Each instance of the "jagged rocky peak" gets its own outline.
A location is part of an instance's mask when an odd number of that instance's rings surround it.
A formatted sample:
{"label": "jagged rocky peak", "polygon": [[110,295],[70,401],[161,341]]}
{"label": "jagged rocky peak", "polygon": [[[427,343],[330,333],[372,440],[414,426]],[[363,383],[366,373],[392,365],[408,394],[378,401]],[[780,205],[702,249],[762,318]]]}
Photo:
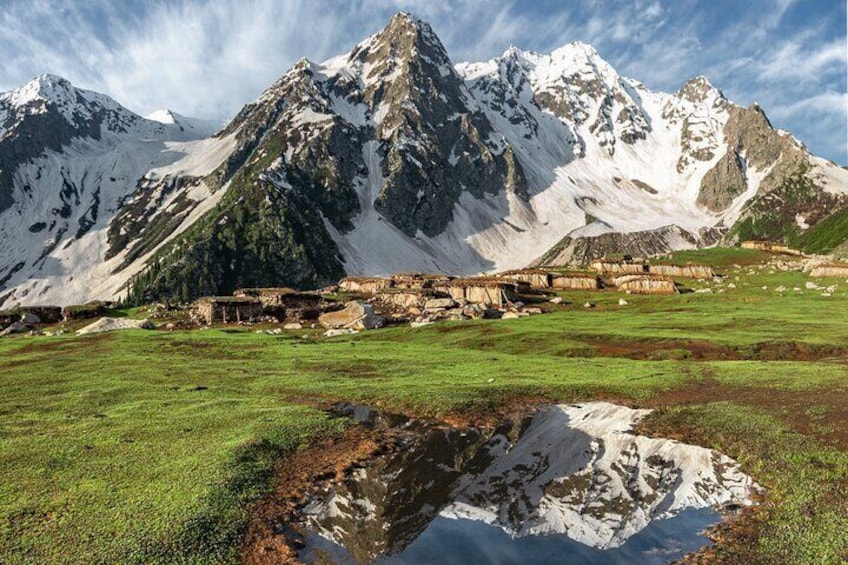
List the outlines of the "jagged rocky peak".
{"label": "jagged rocky peak", "polygon": [[0,125],[7,129],[13,126],[15,120],[19,121],[29,115],[44,114],[54,110],[70,124],[80,127],[86,122],[104,120],[107,127],[124,130],[143,118],[123,107],[109,96],[95,92],[78,88],[66,79],[55,75],[44,74],[36,77],[20,88],[12,91],[0,94]]}
{"label": "jagged rocky peak", "polygon": [[716,88],[703,76],[698,76],[689,80],[673,95],[666,97],[661,116],[671,124],[680,127],[680,138],[681,152],[677,166],[677,172],[688,174],[701,163],[711,161],[719,152],[719,148],[724,143],[722,130],[728,118],[728,112],[733,105],[727,100],[722,92]]}
{"label": "jagged rocky peak", "polygon": [[[567,124],[576,128],[582,144],[591,137],[611,156],[615,154],[615,146],[618,140],[630,144],[645,138],[651,130],[650,120],[642,106],[640,91],[646,90],[640,83],[621,77],[611,65],[601,57],[593,47],[581,42],[571,42],[546,55],[511,47],[499,58],[487,63],[459,66],[467,80],[475,82],[491,82],[495,77],[510,86],[519,94],[523,92],[531,98],[536,106],[556,116]],[[499,89],[488,84],[479,88],[494,93]]]}
{"label": "jagged rocky peak", "polygon": [[[503,135],[498,134],[469,93],[438,37],[429,25],[406,13],[398,13],[384,29],[357,45],[350,53],[329,60],[315,68],[316,76],[325,81],[322,90],[327,93],[333,110],[363,129],[367,137],[378,142],[368,153],[369,169],[368,192],[377,196],[369,203],[387,220],[410,237],[420,233],[431,236],[441,233],[452,219],[453,207],[466,192],[477,198],[506,189],[526,197],[526,182],[522,171]],[[383,180],[373,187],[375,177]]]}
{"label": "jagged rocky peak", "polygon": [[709,100],[726,102],[723,92],[712,85],[706,77],[699,75],[686,82],[675,94],[676,97],[690,102],[694,104],[702,104]]}

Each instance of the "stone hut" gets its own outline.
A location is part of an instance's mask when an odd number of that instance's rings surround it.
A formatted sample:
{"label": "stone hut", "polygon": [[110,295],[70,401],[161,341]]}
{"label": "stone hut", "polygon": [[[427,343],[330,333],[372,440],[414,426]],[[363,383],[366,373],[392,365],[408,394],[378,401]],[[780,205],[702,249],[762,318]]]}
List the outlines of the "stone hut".
{"label": "stone hut", "polygon": [[374,294],[393,286],[393,282],[391,279],[378,277],[346,277],[339,281],[339,289],[344,292],[368,294]]}
{"label": "stone hut", "polygon": [[393,288],[415,290],[419,290],[432,288],[434,284],[450,281],[451,277],[439,274],[419,273],[394,273],[391,278]]}
{"label": "stone hut", "polygon": [[14,322],[20,320],[25,314],[33,315],[39,319],[40,323],[49,324],[60,323],[63,319],[62,312],[62,308],[57,306],[23,306],[12,310],[0,312],[0,327],[11,325]]}
{"label": "stone hut", "polygon": [[745,241],[740,244],[740,246],[745,249],[752,249],[769,252],[797,256],[806,256],[802,251],[791,248],[782,243],[766,241]]}
{"label": "stone hut", "polygon": [[677,287],[672,279],[666,277],[645,275],[639,276],[631,276],[617,277],[616,281],[616,285],[620,291],[635,294],[674,294],[678,293]]}
{"label": "stone hut", "polygon": [[596,290],[602,288],[602,282],[600,277],[596,275],[583,273],[551,273],[551,288],[559,290]]}
{"label": "stone hut", "polygon": [[110,308],[114,308],[115,304],[111,302],[99,301],[95,301],[80,305],[70,305],[63,307],[61,312],[64,321],[74,320],[96,318],[105,317],[108,313]]}
{"label": "stone hut", "polygon": [[520,269],[503,272],[497,275],[500,278],[514,280],[524,282],[529,284],[531,288],[542,289],[546,289],[551,287],[551,280],[552,276],[550,272],[540,269]]}
{"label": "stone hut", "polygon": [[455,301],[464,300],[470,303],[487,305],[497,307],[504,307],[518,300],[518,291],[528,287],[525,282],[523,286],[519,281],[490,277],[473,277],[475,278],[456,279],[436,284],[435,288],[449,294]]}
{"label": "stone hut", "polygon": [[648,272],[649,266],[642,262],[612,261],[603,259],[591,262],[590,267],[601,275],[612,275],[643,274]]}
{"label": "stone hut", "polygon": [[848,264],[830,264],[826,265],[820,265],[813,268],[810,273],[810,276],[815,278],[824,277],[832,277],[848,279]]}
{"label": "stone hut", "polygon": [[711,266],[697,265],[689,265],[650,265],[648,272],[653,275],[699,279],[711,279],[716,275]]}
{"label": "stone hut", "polygon": [[296,317],[317,318],[323,298],[320,294],[313,292],[302,292],[289,288],[284,287],[280,288],[253,288],[239,289],[234,292],[235,297],[257,298],[261,302],[264,313],[283,319],[289,311],[297,313]]}
{"label": "stone hut", "polygon": [[253,320],[263,315],[263,309],[261,299],[254,297],[242,296],[202,297],[196,301],[193,309],[195,314],[207,324],[212,324],[216,322],[229,323],[234,323]]}

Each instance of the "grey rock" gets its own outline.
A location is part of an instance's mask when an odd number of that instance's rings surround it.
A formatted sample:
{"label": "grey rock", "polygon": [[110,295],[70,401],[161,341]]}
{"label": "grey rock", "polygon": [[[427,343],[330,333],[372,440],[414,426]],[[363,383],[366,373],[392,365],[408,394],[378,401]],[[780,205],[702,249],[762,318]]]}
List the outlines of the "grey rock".
{"label": "grey rock", "polygon": [[0,333],[0,335],[4,336],[13,334],[29,332],[30,328],[24,324],[20,322],[14,322]]}
{"label": "grey rock", "polygon": [[20,322],[26,325],[41,324],[41,319],[38,315],[29,312],[25,312],[21,317]]}

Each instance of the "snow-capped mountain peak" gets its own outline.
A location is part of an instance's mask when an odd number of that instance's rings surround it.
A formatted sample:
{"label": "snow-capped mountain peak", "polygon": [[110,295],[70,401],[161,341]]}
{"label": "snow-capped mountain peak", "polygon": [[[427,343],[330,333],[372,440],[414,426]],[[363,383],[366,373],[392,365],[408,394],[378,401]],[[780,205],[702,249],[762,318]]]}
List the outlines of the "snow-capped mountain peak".
{"label": "snow-capped mountain peak", "polygon": [[[674,93],[653,92],[643,84],[620,75],[592,46],[574,41],[544,55],[512,47],[490,62],[454,64],[430,25],[403,12],[349,51],[317,65],[303,58],[210,140],[174,143],[208,135],[195,121],[165,109],[143,119],[105,96],[75,88],[59,77],[43,76],[10,93],[0,94],[0,239],[0,304],[117,297],[133,275],[135,296],[185,300],[203,293],[230,293],[235,286],[308,286],[329,284],[345,273],[370,275],[415,270],[470,274],[525,266],[533,260],[557,264],[582,261],[613,250],[647,254],[753,236],[782,237],[751,230],[783,225],[772,221],[776,201],[790,224],[810,226],[844,207],[848,171],[816,160],[791,136],[775,131],[759,107],[743,108],[732,103],[704,77],[694,77]],[[767,213],[770,222],[752,222]],[[94,276],[100,290],[90,291]]]}
{"label": "snow-capped mountain peak", "polygon": [[161,109],[148,114],[145,119],[163,124],[177,126],[180,130],[185,132],[194,139],[202,137],[209,137],[215,134],[218,130],[222,128],[223,124],[215,121],[189,117],[180,114],[169,109]]}

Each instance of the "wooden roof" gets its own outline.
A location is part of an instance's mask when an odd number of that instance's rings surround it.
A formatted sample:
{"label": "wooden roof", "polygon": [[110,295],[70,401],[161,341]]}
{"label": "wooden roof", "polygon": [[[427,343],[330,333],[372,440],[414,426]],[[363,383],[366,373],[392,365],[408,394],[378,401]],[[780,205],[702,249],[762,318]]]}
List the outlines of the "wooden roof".
{"label": "wooden roof", "polygon": [[519,286],[519,282],[509,279],[505,279],[494,277],[471,277],[467,278],[459,278],[444,282],[439,284],[439,286],[479,287],[502,288],[508,287],[515,288]]}
{"label": "wooden roof", "polygon": [[261,304],[261,302],[258,298],[254,297],[223,296],[208,296],[197,299],[198,304],[199,303],[228,304]]}

